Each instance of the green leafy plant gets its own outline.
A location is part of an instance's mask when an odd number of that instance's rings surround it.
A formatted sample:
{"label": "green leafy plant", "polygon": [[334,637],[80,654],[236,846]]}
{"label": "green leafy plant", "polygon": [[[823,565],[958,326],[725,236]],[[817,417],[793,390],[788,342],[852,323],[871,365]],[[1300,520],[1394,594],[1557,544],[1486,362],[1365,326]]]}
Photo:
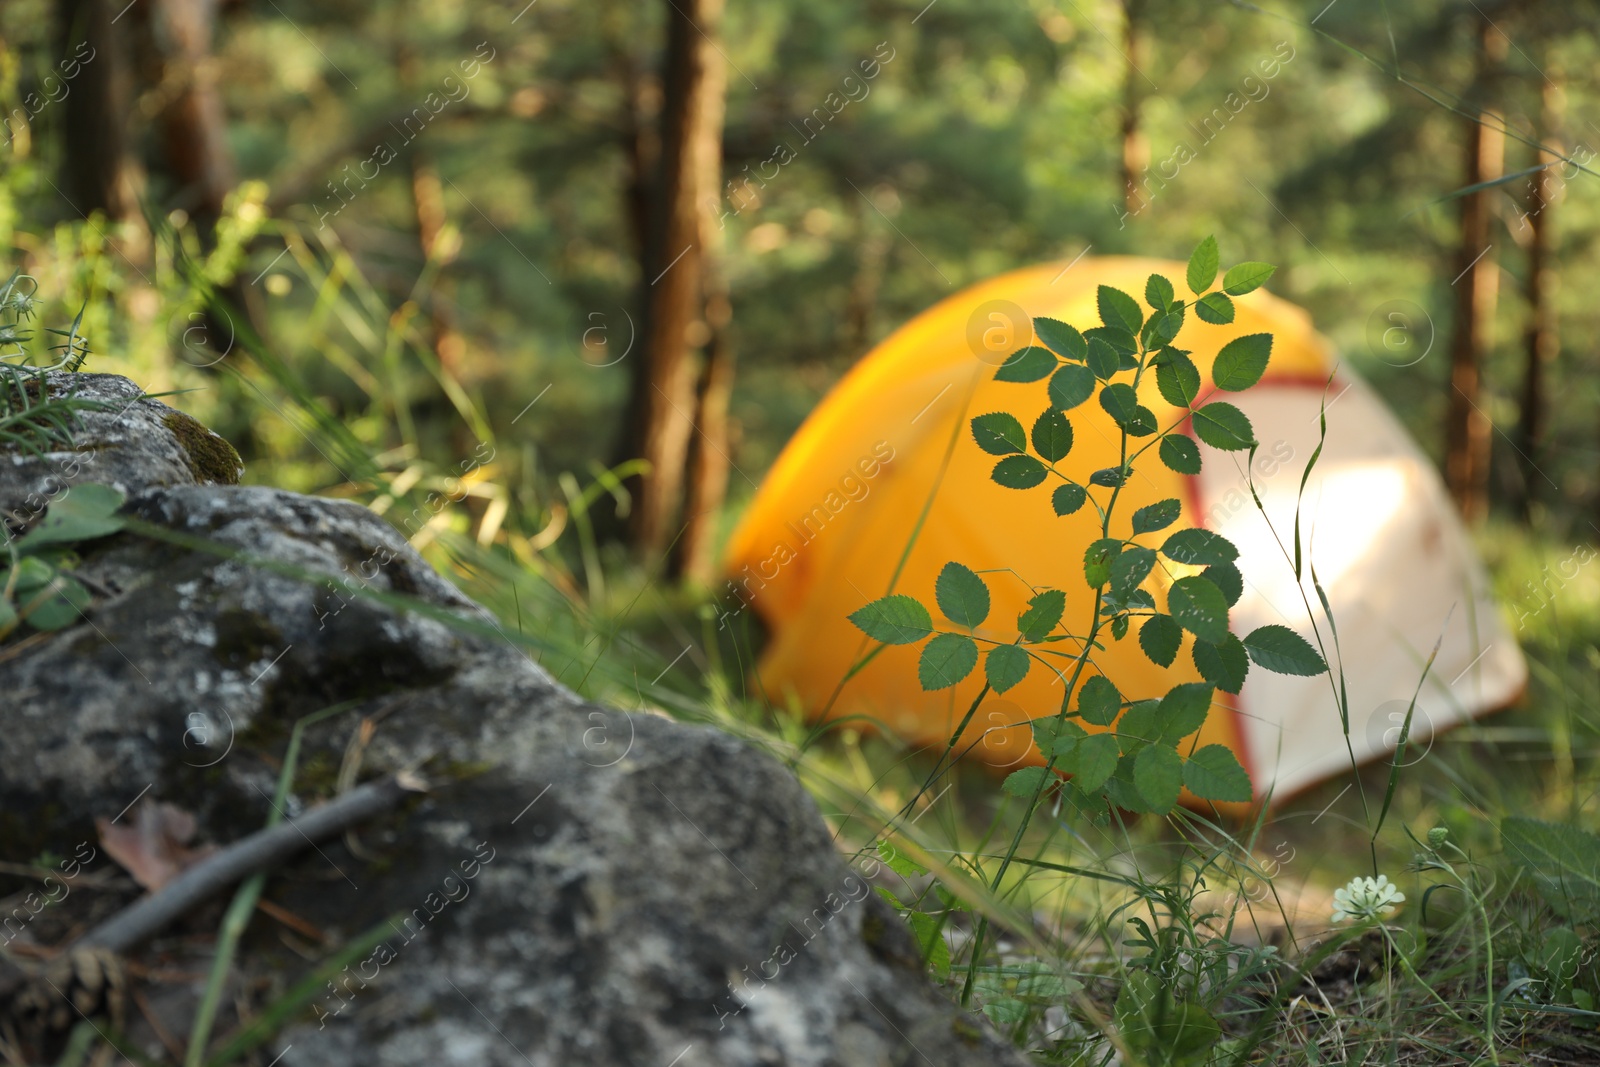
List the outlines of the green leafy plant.
{"label": "green leafy plant", "polygon": [[[1247,415],[1215,394],[1247,390],[1262,378],[1270,359],[1273,338],[1264,332],[1235,338],[1216,353],[1208,391],[1189,352],[1173,345],[1189,311],[1210,324],[1233,322],[1234,300],[1269,280],[1273,267],[1249,261],[1230,268],[1216,287],[1220,259],[1215,239],[1207,237],[1189,259],[1185,280],[1194,298],[1180,299],[1171,280],[1152,274],[1144,291],[1148,312],[1126,292],[1102,285],[1097,295],[1101,325],[1084,331],[1051,318],[1033,320],[1038,342],[1011,355],[996,371],[997,380],[1022,384],[1045,382],[1048,404],[1028,429],[1010,412],[983,413],[970,421],[975,443],[998,459],[991,475],[996,484],[1021,491],[1048,486],[1052,510],[1061,517],[1092,506],[1100,518],[1100,537],[1087,546],[1083,578],[1096,595],[1093,613],[1077,631],[1062,625],[1067,595],[1060,589],[1040,589],[1016,621],[1017,637],[981,652],[975,631],[991,614],[991,594],[982,576],[960,562],[947,563],[935,582],[936,607],[956,628],[938,630],[928,606],[905,594],[886,595],[851,614],[852,623],[883,644],[922,644],[917,675],[924,690],[948,689],[972,675],[982,659],[985,683],[973,711],[988,693],[1009,691],[1039,663],[1062,674],[1066,689],[1058,711],[1031,721],[1034,740],[1045,766],[1017,770],[1004,782],[1004,792],[1027,801],[1030,813],[1061,772],[1070,776],[1081,801],[1097,798],[1126,810],[1170,813],[1184,788],[1203,801],[1248,802],[1253,795],[1247,773],[1225,745],[1183,746],[1203,726],[1216,690],[1238,693],[1252,664],[1280,673],[1313,676],[1328,670],[1320,654],[1293,630],[1273,623],[1240,638],[1229,630],[1228,611],[1243,591],[1236,547],[1224,537],[1202,528],[1171,529],[1182,512],[1178,499],[1163,499],[1124,516],[1117,510],[1124,487],[1148,452],[1179,475],[1197,475],[1202,454],[1183,426],[1214,449],[1252,453],[1258,447]],[[1186,641],[1202,682],[1178,684],[1165,694],[1124,695],[1094,664],[1106,636],[1121,642],[1137,621],[1139,646],[1150,662],[1168,668]],[[1072,452],[1074,429],[1070,412],[1094,400],[1120,429],[1119,463],[1077,481],[1058,466]],[[1140,400],[1140,387],[1151,374],[1162,397],[1183,413],[1165,428]],[[1159,567],[1170,575],[1164,612],[1147,586]]]}
{"label": "green leafy plant", "polygon": [[81,310],[68,330],[47,330],[65,339],[51,348],[60,355],[54,363],[43,367],[27,365],[27,345],[33,334],[25,325],[33,313],[32,278],[15,270],[0,287],[0,448],[14,448],[26,454],[41,456],[50,451],[70,449],[81,411],[105,409],[104,403],[77,397],[75,387],[64,396],[51,396],[45,375],[51,371],[79,371],[89,353],[88,343],[81,333],[83,314]]}
{"label": "green leafy plant", "polygon": [[73,486],[51,503],[45,516],[21,538],[6,538],[4,566],[0,566],[0,641],[24,623],[40,631],[60,630],[79,620],[92,599],[89,589],[71,570],[78,560],[74,545],[119,531],[124,521],[116,513],[125,499],[121,492],[109,486],[87,483]]}

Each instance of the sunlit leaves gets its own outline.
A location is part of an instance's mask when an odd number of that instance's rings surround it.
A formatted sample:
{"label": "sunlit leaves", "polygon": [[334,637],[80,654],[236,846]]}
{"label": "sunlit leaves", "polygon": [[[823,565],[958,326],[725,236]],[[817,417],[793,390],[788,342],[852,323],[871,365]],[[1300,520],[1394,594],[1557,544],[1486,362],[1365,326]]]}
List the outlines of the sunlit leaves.
{"label": "sunlit leaves", "polygon": [[1087,679],[1080,689],[1077,710],[1084,720],[1092,725],[1109,726],[1116,718],[1122,704],[1121,694],[1113,684],[1102,675],[1094,675]]}
{"label": "sunlit leaves", "polygon": [[1048,349],[1036,346],[1029,346],[1012,353],[998,368],[995,376],[998,381],[1021,383],[1030,383],[1047,377],[1058,366],[1058,360]]}
{"label": "sunlit leaves", "polygon": [[1194,441],[1185,435],[1173,433],[1168,435],[1162,439],[1158,449],[1158,454],[1163,463],[1170,469],[1178,473],[1188,475],[1198,475],[1201,469],[1201,457]]}
{"label": "sunlit leaves", "polygon": [[1084,567],[1085,579],[1090,588],[1098,588],[1109,580],[1111,563],[1121,550],[1123,542],[1116,539],[1100,539],[1091,543],[1086,550],[1084,558]]}
{"label": "sunlit leaves", "polygon": [[1073,429],[1070,421],[1059,411],[1052,408],[1041,413],[1035,421],[1030,435],[1035,452],[1049,463],[1059,462],[1067,456],[1073,446]]}
{"label": "sunlit leaves", "polygon": [[1214,236],[1207,236],[1197,245],[1188,262],[1186,272],[1186,280],[1190,291],[1198,295],[1206,291],[1215,279],[1220,263],[1220,253]]}
{"label": "sunlit leaves", "polygon": [[1074,784],[1082,791],[1091,794],[1100,790],[1116,770],[1121,754],[1116,737],[1110,734],[1097,734],[1085,738],[1078,743],[1074,771]]}
{"label": "sunlit leaves", "polygon": [[1061,621],[1065,605],[1065,594],[1060,590],[1048,590],[1033,597],[1028,606],[1018,617],[1017,627],[1024,639],[1030,642],[1039,642],[1049,635]]}
{"label": "sunlit leaves", "polygon": [[961,634],[943,633],[934,636],[924,647],[918,665],[919,682],[925,691],[934,691],[954,686],[970,674],[977,664],[978,650],[972,638]]}
{"label": "sunlit leaves", "polygon": [[1181,513],[1181,502],[1175,498],[1168,498],[1135,510],[1132,516],[1132,528],[1135,535],[1161,530],[1175,522]]}
{"label": "sunlit leaves", "polygon": [[1086,345],[1083,335],[1074,327],[1054,319],[1045,317],[1038,317],[1033,320],[1035,334],[1040,341],[1056,353],[1070,360],[1083,361],[1086,353]]}
{"label": "sunlit leaves", "polygon": [[1134,783],[1141,796],[1154,811],[1168,811],[1176,802],[1183,783],[1182,760],[1175,748],[1162,744],[1153,744],[1140,751],[1134,761]]}
{"label": "sunlit leaves", "polygon": [[1065,516],[1073,514],[1083,506],[1087,499],[1087,492],[1082,486],[1075,483],[1068,482],[1056,488],[1052,496],[1052,505],[1056,515]]}
{"label": "sunlit leaves", "polygon": [[1097,292],[1097,306],[1102,322],[1107,326],[1120,328],[1136,335],[1144,321],[1144,316],[1138,302],[1128,294],[1112,287],[1100,285]]}
{"label": "sunlit leaves", "polygon": [[1320,654],[1303,638],[1287,627],[1277,624],[1269,624],[1256,629],[1244,639],[1243,643],[1252,660],[1264,668],[1276,673],[1301,676],[1316,676],[1328,671],[1327,665]]}
{"label": "sunlit leaves", "polygon": [[1216,402],[1205,405],[1193,414],[1194,431],[1201,440],[1215,448],[1226,451],[1236,451],[1248,449],[1256,443],[1253,434],[1253,429],[1247,417],[1237,407],[1225,402]]}
{"label": "sunlit leaves", "polygon": [[870,637],[885,644],[904,644],[916,642],[932,633],[932,619],[927,609],[913,597],[901,594],[894,594],[869,603],[851,614],[848,619]]}
{"label": "sunlit leaves", "polygon": [[1237,558],[1238,550],[1230,541],[1218,534],[1201,528],[1185,528],[1170,534],[1161,547],[1161,553],[1176,562],[1191,565],[1205,565],[1229,563]]}
{"label": "sunlit leaves", "polygon": [[1003,693],[1022,681],[1026,677],[1032,662],[1028,653],[1019,645],[995,645],[985,656],[985,678],[996,693]]}
{"label": "sunlit leaves", "polygon": [[1192,576],[1177,580],[1168,592],[1168,609],[1174,620],[1184,629],[1203,639],[1217,644],[1227,639],[1227,605],[1220,589],[1202,577]]}
{"label": "sunlit leaves", "polygon": [[1026,452],[1026,436],[1020,421],[1008,413],[995,412],[978,416],[971,420],[971,427],[974,439],[982,450],[993,455],[1003,455]]}
{"label": "sunlit leaves", "polygon": [[944,566],[935,582],[936,600],[944,615],[958,625],[971,628],[981,625],[990,610],[990,596],[988,588],[979,575],[962,564],[951,561]]}
{"label": "sunlit leaves", "polygon": [[1151,274],[1146,282],[1145,293],[1146,301],[1153,309],[1162,310],[1170,306],[1176,297],[1172,283],[1163,276],[1156,274]]}
{"label": "sunlit leaves", "polygon": [[1157,387],[1161,395],[1168,403],[1180,408],[1190,408],[1199,396],[1201,381],[1199,370],[1187,354],[1175,349],[1167,349],[1160,356],[1156,368]]}
{"label": "sunlit leaves", "polygon": [[1268,365],[1272,346],[1272,336],[1266,332],[1242,336],[1229,341],[1218,353],[1212,366],[1212,379],[1219,389],[1230,391],[1241,391],[1255,385],[1262,377]]}
{"label": "sunlit leaves", "polygon": [[1274,266],[1260,262],[1243,262],[1229,269],[1224,278],[1223,290],[1231,296],[1244,295],[1262,286],[1272,277],[1276,270]]}
{"label": "sunlit leaves", "polygon": [[1168,615],[1154,615],[1144,621],[1139,633],[1140,647],[1151,661],[1162,667],[1169,667],[1174,661],[1182,640],[1182,628]]}
{"label": "sunlit leaves", "polygon": [[1230,750],[1222,745],[1211,745],[1200,748],[1185,762],[1183,771],[1184,785],[1199,799],[1221,802],[1246,803],[1252,799],[1252,790],[1248,775]]}
{"label": "sunlit leaves", "polygon": [[1086,365],[1070,363],[1060,366],[1051,377],[1048,388],[1049,399],[1053,407],[1060,411],[1068,411],[1082,404],[1094,393],[1096,376]]}
{"label": "sunlit leaves", "polygon": [[1235,309],[1232,300],[1224,294],[1215,292],[1207,294],[1196,301],[1195,308],[1196,314],[1201,320],[1212,324],[1223,325],[1231,323],[1235,316]]}
{"label": "sunlit leaves", "polygon": [[1232,694],[1239,693],[1247,675],[1249,663],[1245,648],[1237,636],[1230,633],[1223,642],[1213,643],[1196,639],[1191,652],[1194,663],[1202,678],[1219,689]]}
{"label": "sunlit leaves", "polygon": [[1032,456],[1022,455],[1011,455],[999,460],[991,474],[992,480],[1003,487],[1021,490],[1031,488],[1042,483],[1047,478],[1047,470],[1043,464]]}

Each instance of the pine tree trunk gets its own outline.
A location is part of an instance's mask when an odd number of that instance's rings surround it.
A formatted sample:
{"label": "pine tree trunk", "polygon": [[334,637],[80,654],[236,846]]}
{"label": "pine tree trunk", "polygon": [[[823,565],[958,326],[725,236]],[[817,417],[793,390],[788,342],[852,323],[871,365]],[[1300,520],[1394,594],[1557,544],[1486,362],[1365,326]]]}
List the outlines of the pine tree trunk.
{"label": "pine tree trunk", "polygon": [[226,137],[226,122],[219,89],[217,63],[211,52],[217,0],[153,0],[152,29],[163,64],[163,81],[176,86],[176,92],[161,116],[167,167],[179,189],[177,201],[209,233],[222,214],[225,197],[234,185],[234,169]]}
{"label": "pine tree trunk", "polygon": [[[1525,335],[1525,365],[1519,424],[1519,450],[1523,476],[1518,511],[1525,522],[1530,516],[1536,502],[1538,483],[1544,479],[1538,468],[1544,446],[1548,416],[1547,377],[1560,349],[1554,301],[1558,280],[1553,253],[1554,202],[1558,186],[1558,157],[1548,151],[1539,151],[1537,162],[1546,166],[1533,177],[1524,222],[1530,227],[1527,296],[1529,317]],[[1561,124],[1563,89],[1548,81],[1543,90],[1537,135],[1540,143],[1558,147],[1551,142]]]}
{"label": "pine tree trunk", "polygon": [[[115,20],[120,7],[107,0],[59,0],[56,6],[59,52],[63,60],[77,63],[76,74],[62,103],[65,140],[60,179],[61,190],[73,211],[84,217],[98,211],[115,223],[142,219],[137,201],[143,184],[142,173],[130,151],[128,134],[133,81],[127,35],[133,16],[123,19],[120,26]],[[16,135],[8,128],[7,139]]]}
{"label": "pine tree trunk", "polygon": [[1142,38],[1140,32],[1141,0],[1123,0],[1125,28],[1125,51],[1128,65],[1125,73],[1123,110],[1121,132],[1121,168],[1126,211],[1130,214],[1138,214],[1146,204],[1138,183],[1148,164],[1148,146],[1141,128],[1140,114],[1142,90],[1139,82],[1142,77],[1138,69]]}
{"label": "pine tree trunk", "polygon": [[[1497,300],[1499,268],[1489,240],[1491,199],[1496,190],[1484,190],[1461,197],[1461,243],[1455,266],[1455,309],[1452,338],[1449,400],[1447,412],[1445,473],[1447,485],[1462,516],[1472,522],[1487,514],[1487,494],[1492,424],[1482,402],[1483,361],[1492,343],[1492,329]],[[1504,142],[1502,117],[1491,108],[1484,108],[1468,126],[1462,186],[1467,187],[1496,179],[1502,175]],[[1486,87],[1502,39],[1484,18],[1480,24],[1477,86]]]}
{"label": "pine tree trunk", "polygon": [[[634,363],[625,455],[647,460],[649,471],[629,482],[633,495],[629,532],[634,547],[645,556],[659,554],[671,538],[681,503],[689,448],[697,403],[693,348],[707,340],[702,275],[703,215],[717,191],[707,187],[705,152],[715,150],[720,140],[722,81],[712,68],[722,60],[712,43],[717,34],[722,0],[668,0],[666,57],[663,90],[659,179],[655,184],[645,264],[639,350]],[[716,120],[716,134],[708,136],[707,123]],[[707,102],[715,94],[715,108]]]}

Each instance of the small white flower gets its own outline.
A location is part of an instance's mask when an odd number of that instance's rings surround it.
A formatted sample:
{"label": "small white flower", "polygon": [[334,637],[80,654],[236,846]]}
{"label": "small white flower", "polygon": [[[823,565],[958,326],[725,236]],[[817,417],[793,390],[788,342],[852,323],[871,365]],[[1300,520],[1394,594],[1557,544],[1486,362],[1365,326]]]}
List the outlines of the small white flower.
{"label": "small white flower", "polygon": [[1393,883],[1389,883],[1385,874],[1375,877],[1357,877],[1333,893],[1334,905],[1332,919],[1335,923],[1387,918],[1395,912],[1397,905],[1404,902],[1406,898]]}

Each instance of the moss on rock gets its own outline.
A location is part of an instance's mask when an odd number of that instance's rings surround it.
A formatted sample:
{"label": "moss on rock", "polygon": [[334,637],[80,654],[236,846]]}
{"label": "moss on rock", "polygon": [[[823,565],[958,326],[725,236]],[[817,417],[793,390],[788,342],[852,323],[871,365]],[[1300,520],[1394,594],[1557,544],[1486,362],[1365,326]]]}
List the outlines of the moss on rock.
{"label": "moss on rock", "polygon": [[187,414],[174,411],[164,417],[163,423],[171,431],[183,450],[188,467],[198,482],[228,485],[237,484],[243,468],[242,461],[236,450],[224,439]]}

